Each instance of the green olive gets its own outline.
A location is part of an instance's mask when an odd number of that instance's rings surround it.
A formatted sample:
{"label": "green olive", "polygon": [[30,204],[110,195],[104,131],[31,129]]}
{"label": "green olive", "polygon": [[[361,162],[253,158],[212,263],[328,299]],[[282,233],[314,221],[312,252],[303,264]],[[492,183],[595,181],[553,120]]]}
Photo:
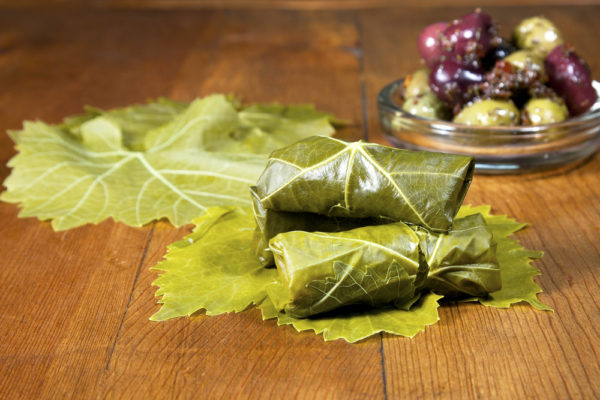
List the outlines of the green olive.
{"label": "green olive", "polygon": [[424,68],[416,71],[412,74],[407,76],[404,82],[404,97],[406,98],[418,96],[427,93],[431,92],[429,84],[429,69]]}
{"label": "green olive", "polygon": [[527,18],[520,22],[514,29],[513,36],[516,44],[518,48],[535,50],[545,55],[558,45],[564,42],[562,35],[556,26],[549,20],[543,17],[537,17]]}
{"label": "green olive", "polygon": [[454,122],[468,125],[485,126],[518,125],[520,118],[519,110],[515,106],[512,101],[485,99],[476,102],[466,106],[454,118]]}
{"label": "green olive", "polygon": [[514,67],[519,70],[523,70],[530,69],[539,72],[540,80],[544,83],[547,79],[544,62],[544,57],[538,53],[530,50],[520,50],[510,54],[503,59]]}
{"label": "green olive", "polygon": [[403,110],[411,114],[426,118],[435,119],[448,119],[449,115],[449,111],[445,105],[436,95],[431,92],[407,98],[402,106]]}
{"label": "green olive", "polygon": [[528,125],[538,125],[559,122],[565,120],[569,117],[569,112],[565,105],[561,103],[548,98],[535,98],[528,101],[523,110],[523,118]]}

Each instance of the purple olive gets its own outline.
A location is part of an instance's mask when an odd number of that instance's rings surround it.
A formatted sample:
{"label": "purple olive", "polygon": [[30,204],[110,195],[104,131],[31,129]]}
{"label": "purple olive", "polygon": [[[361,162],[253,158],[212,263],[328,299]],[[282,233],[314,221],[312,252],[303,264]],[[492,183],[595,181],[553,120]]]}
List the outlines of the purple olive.
{"label": "purple olive", "polygon": [[594,104],[598,97],[596,92],[591,84],[591,75],[589,67],[584,60],[577,55],[573,49],[563,44],[554,48],[547,56],[545,60],[545,66],[548,77],[548,83],[559,95],[563,97],[569,110],[572,115],[578,115],[584,113]]}
{"label": "purple olive", "polygon": [[516,50],[513,44],[506,40],[501,38],[498,39],[498,44],[490,49],[485,56],[482,61],[483,66],[487,70],[493,68],[497,61],[503,59],[512,53]]}
{"label": "purple olive", "polygon": [[479,11],[465,15],[461,19],[453,21],[441,34],[440,40],[444,51],[452,56],[464,58],[468,55],[473,55],[478,59],[482,58],[488,51],[492,45],[492,41],[496,36],[494,24],[490,16]]}
{"label": "purple olive", "polygon": [[421,57],[430,68],[438,62],[442,54],[442,49],[439,40],[439,34],[449,25],[445,22],[437,22],[426,27],[419,36],[418,41],[418,46]]}
{"label": "purple olive", "polygon": [[454,59],[448,59],[442,61],[432,69],[429,79],[432,91],[442,100],[453,106],[457,104],[462,104],[472,97],[469,90],[472,86],[477,85],[483,82],[485,78],[485,71],[479,67],[471,63]]}

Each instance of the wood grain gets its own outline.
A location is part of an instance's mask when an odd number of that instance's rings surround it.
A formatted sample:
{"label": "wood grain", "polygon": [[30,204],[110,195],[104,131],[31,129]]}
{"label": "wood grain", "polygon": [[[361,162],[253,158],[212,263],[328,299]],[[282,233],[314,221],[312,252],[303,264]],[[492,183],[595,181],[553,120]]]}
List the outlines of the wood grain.
{"label": "wood grain", "polygon": [[[393,398],[406,396],[405,386],[416,380],[427,382],[414,392],[416,397],[469,398],[596,398],[600,393],[594,382],[600,374],[600,368],[597,361],[600,348],[593,329],[600,321],[600,303],[595,296],[583,295],[600,282],[594,274],[600,266],[600,242],[597,238],[600,221],[600,188],[593,181],[600,171],[598,157],[567,173],[496,177],[476,176],[464,202],[475,204],[491,204],[494,212],[509,215],[533,225],[517,235],[526,247],[545,250],[545,257],[535,264],[544,272],[537,280],[546,292],[539,297],[555,309],[555,314],[535,312],[521,305],[509,310],[490,310],[475,306],[450,306],[441,308],[439,329],[417,337],[412,343],[387,336],[384,344],[389,393]],[[400,10],[386,10],[361,13],[368,106],[369,137],[372,141],[385,142],[377,120],[375,99],[378,90],[387,83],[409,73],[419,67],[416,43],[403,41],[405,37],[415,38],[422,26],[447,18],[444,10],[413,11],[408,15]],[[550,7],[543,13],[556,23],[582,56],[589,61],[593,72],[600,70],[599,59],[589,37],[600,37],[600,27],[593,22],[600,16],[600,10],[596,8],[559,9]],[[536,9],[521,8],[518,13],[509,8],[486,8],[498,20],[505,35],[523,16],[536,14]],[[457,351],[431,352],[421,350],[436,347],[440,342]],[[457,15],[468,12],[458,9]]]}
{"label": "wood grain", "polygon": [[[600,258],[599,156],[578,167],[558,173],[497,177],[476,176],[466,202],[491,204],[494,212],[507,214],[533,225],[517,235],[526,247],[545,250],[544,259],[535,262],[544,274],[535,279],[546,291],[539,297],[555,309],[554,313],[538,312],[522,304],[503,311],[471,304],[445,305],[440,309],[440,322],[413,339],[379,335],[353,345],[340,341],[326,343],[317,335],[262,321],[256,310],[210,318],[202,314],[155,324],[147,319],[158,309],[151,284],[158,274],[148,269],[163,257],[166,246],[186,234],[190,227],[176,229],[163,221],[138,229],[111,222],[54,233],[47,222],[17,218],[18,207],[0,203],[1,281],[5,283],[0,318],[0,398],[409,398],[599,398],[600,303],[598,299]],[[89,104],[110,108],[165,95],[184,100],[214,92],[234,93],[249,102],[311,103],[352,123],[340,136],[354,140],[365,138],[385,144],[378,124],[374,99],[380,87],[418,67],[416,36],[424,24],[449,19],[470,11],[471,5],[449,9],[403,8],[317,11],[253,10],[110,10],[66,9],[57,11],[3,10],[0,17],[0,130],[17,129],[23,119],[39,118],[53,123]],[[599,7],[549,7],[543,13],[553,19],[595,71],[600,71],[600,56],[597,51]],[[537,13],[538,8],[490,8],[505,30],[525,15]],[[9,174],[6,162],[15,153],[7,136],[0,135],[0,178]]]}
{"label": "wood grain", "polygon": [[117,9],[190,9],[261,9],[306,10],[360,10],[398,7],[409,8],[453,7],[457,6],[474,8],[484,6],[517,6],[580,5],[590,5],[599,4],[599,0],[488,0],[484,3],[476,0],[455,0],[450,4],[444,0],[423,0],[419,1],[407,0],[83,0],[21,0],[17,2],[10,0],[0,0],[0,7],[23,9],[24,8],[80,8]]}

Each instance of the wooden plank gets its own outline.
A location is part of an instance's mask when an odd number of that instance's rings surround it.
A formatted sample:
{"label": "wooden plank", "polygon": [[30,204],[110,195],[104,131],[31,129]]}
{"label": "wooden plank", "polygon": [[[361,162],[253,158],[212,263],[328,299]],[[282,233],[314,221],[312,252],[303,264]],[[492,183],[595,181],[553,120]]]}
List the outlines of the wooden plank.
{"label": "wooden plank", "polygon": [[[159,261],[173,236],[159,237],[157,228],[146,263],[142,272],[104,383],[104,394],[108,397],[155,397],[165,392],[177,397],[194,397],[199,393],[208,398],[255,398],[259,397],[342,398],[365,396],[372,398],[383,397],[381,369],[380,340],[378,336],[359,345],[350,345],[344,342],[327,343],[312,333],[299,334],[290,327],[277,327],[274,321],[263,322],[257,310],[215,317],[198,316],[153,324],[146,319],[157,310],[151,283],[158,275],[147,268]],[[172,91],[173,96],[186,98],[213,92],[235,93],[248,102],[277,100],[286,103],[311,103],[342,118],[360,122],[361,106],[359,80],[359,64],[353,50],[357,40],[353,15],[275,12],[238,13],[226,12],[220,20],[220,36],[211,55],[210,66],[204,67],[204,60],[192,51],[186,59]],[[357,140],[363,133],[359,124],[346,131],[346,136]]]}
{"label": "wooden plank", "polygon": [[209,317],[201,315],[158,323],[148,321],[148,317],[157,310],[152,283],[157,274],[147,270],[162,258],[165,245],[177,238],[170,228],[160,231],[158,227],[139,281],[108,371],[103,382],[102,397],[135,397],[152,398],[165,396],[188,398],[200,394],[207,398],[255,398],[259,397],[282,398],[298,397],[303,398],[348,398],[363,394],[375,398],[382,397],[379,338],[357,345],[350,345],[344,342],[324,343],[321,338],[311,333],[299,334],[289,327],[277,327],[274,321],[262,322],[259,311],[251,310],[236,314]]}
{"label": "wooden plank", "polygon": [[[403,7],[401,8],[463,7],[467,6],[472,8],[481,7],[483,2],[472,0],[455,0],[450,4],[443,0],[427,0],[423,1],[401,0],[89,0],[85,3],[75,0],[22,0],[16,3],[10,0],[0,0],[0,7],[17,8],[55,7],[86,8],[107,8],[112,9],[116,8],[139,9],[149,8],[164,9],[197,9],[201,8],[232,9],[275,9],[298,10],[352,10]],[[572,0],[568,2],[564,0],[489,0],[485,2],[485,6],[521,6],[526,5],[530,6],[567,5],[587,5],[598,4],[598,0]]]}
{"label": "wooden plank", "polygon": [[53,232],[49,225],[33,219],[17,219],[15,206],[1,204],[0,213],[3,222],[0,228],[2,263],[0,278],[5,284],[0,310],[0,318],[3,328],[0,332],[1,375],[0,398],[24,397],[35,398],[52,392],[51,397],[60,397],[73,391],[77,385],[96,375],[106,362],[115,333],[119,325],[140,264],[140,258],[149,239],[150,228],[137,229],[109,222],[96,226],[90,226],[59,233]]}
{"label": "wooden plank", "polygon": [[[52,232],[48,224],[16,217],[17,207],[0,203],[0,251],[3,256],[0,278],[6,284],[0,310],[0,398],[11,398],[159,398],[163,397],[244,398],[271,397],[325,398],[482,397],[598,398],[600,346],[596,333],[600,319],[596,270],[600,260],[600,221],[598,177],[600,162],[598,158],[568,173],[517,177],[477,177],[466,200],[472,204],[490,203],[494,210],[534,224],[518,236],[527,247],[546,250],[546,256],[535,264],[545,273],[537,279],[546,292],[540,297],[557,310],[554,314],[533,311],[525,305],[501,311],[476,305],[446,305],[440,309],[441,321],[413,340],[385,335],[352,346],[341,341],[325,344],[320,337],[262,321],[257,310],[215,317],[200,315],[155,324],[147,318],[158,309],[151,284],[158,274],[147,269],[162,258],[166,245],[182,237],[190,228],[175,229],[163,221],[140,230],[109,222],[61,233]],[[379,87],[416,67],[416,35],[425,24],[469,12],[469,8],[446,10],[393,10],[360,12],[222,11],[166,12],[144,11],[0,12],[0,128],[18,128],[22,119],[35,117],[51,121],[79,111],[84,103],[108,108],[163,95],[186,99],[214,92],[235,93],[247,101],[309,102],[354,122],[342,137],[354,139],[362,138],[363,89],[371,139],[384,142],[377,125],[374,98]],[[546,10],[596,71],[600,67],[592,38],[597,36],[598,8],[550,8]],[[507,27],[533,9],[491,9]],[[9,174],[5,163],[14,152],[7,136],[0,136],[0,176]]]}
{"label": "wooden plank", "polygon": [[[420,398],[480,398],[597,398],[600,394],[595,384],[600,378],[600,368],[597,361],[600,354],[600,341],[595,333],[600,327],[600,303],[595,295],[600,287],[595,271],[600,262],[600,243],[597,239],[600,222],[600,189],[595,182],[600,171],[600,157],[596,156],[590,161],[572,170],[520,176],[488,177],[476,175],[465,203],[491,204],[494,212],[509,215],[533,225],[517,235],[526,247],[545,250],[545,258],[535,263],[544,275],[535,279],[546,292],[539,297],[555,309],[554,313],[537,312],[526,306],[517,306],[507,310],[490,309],[475,305],[446,305],[440,309],[441,322],[411,342],[386,335],[384,342],[386,385],[389,396],[401,398],[410,394]],[[407,15],[402,12],[366,12],[361,14],[367,84],[369,131],[371,140],[385,143],[377,119],[375,99],[377,91],[387,83],[419,67],[416,39],[422,27],[438,20],[448,20],[469,11],[428,10]],[[599,27],[595,22],[600,16],[599,8],[548,8],[543,12],[557,24],[595,71],[600,67],[600,59],[589,38],[600,36]],[[504,33],[524,16],[534,15],[537,10],[524,8],[515,13],[513,9],[493,9],[487,10],[501,22]]]}
{"label": "wooden plank", "polygon": [[[1,329],[0,398],[40,398],[87,397],[95,391],[109,359],[144,256],[144,252],[152,236],[152,226],[138,229],[107,221],[97,226],[88,226],[55,234],[48,224],[32,219],[17,219],[17,206],[0,203],[1,224],[0,228],[2,263],[0,278],[5,284],[0,310]],[[113,107],[167,94],[180,66],[185,50],[180,41],[210,41],[204,34],[208,28],[181,14],[85,12],[1,12],[0,17],[0,81],[4,84],[0,96],[0,126],[2,130],[19,128],[21,119],[41,119],[55,122],[65,115],[80,112],[84,104]],[[14,153],[12,142],[6,135],[0,135],[0,151],[2,179],[8,174],[7,161]],[[180,27],[176,38],[157,22],[168,21]],[[196,17],[208,16],[212,13],[196,13]]]}
{"label": "wooden plank", "polygon": [[234,94],[247,103],[260,102],[270,103],[275,102],[290,104],[309,103],[321,110],[335,114],[339,118],[352,122],[352,126],[343,134],[354,141],[362,136],[362,126],[360,88],[357,81],[358,63],[356,55],[358,40],[353,18],[349,13],[338,19],[333,13],[303,13],[275,11],[233,12],[224,11],[224,16],[219,21],[219,37],[211,51],[210,60],[203,59],[193,48],[189,51],[171,91],[171,95],[176,98],[191,98],[217,92]]}

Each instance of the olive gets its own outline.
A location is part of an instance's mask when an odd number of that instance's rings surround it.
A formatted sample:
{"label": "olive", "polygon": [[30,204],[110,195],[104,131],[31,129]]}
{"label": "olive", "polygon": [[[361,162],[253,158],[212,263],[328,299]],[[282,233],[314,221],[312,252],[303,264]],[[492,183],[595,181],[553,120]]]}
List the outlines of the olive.
{"label": "olive", "polygon": [[429,67],[432,67],[439,61],[443,54],[443,50],[439,38],[440,34],[449,24],[445,22],[437,22],[426,27],[419,36],[418,41],[418,48],[422,58]]}
{"label": "olive", "polygon": [[538,16],[522,20],[515,28],[513,34],[514,40],[518,48],[536,50],[545,55],[558,45],[563,43],[562,35],[556,26],[549,20],[543,17]]}
{"label": "olive", "polygon": [[572,115],[579,115],[591,108],[598,98],[598,94],[592,85],[592,81],[590,69],[586,62],[569,46],[561,45],[552,50],[545,59],[545,66],[548,73],[549,80],[548,85],[559,95],[563,97]]}
{"label": "olive", "polygon": [[567,108],[563,103],[547,98],[535,98],[530,100],[525,106],[523,110],[523,120],[526,125],[538,125],[559,122],[565,120],[570,116]]}
{"label": "olive", "polygon": [[497,61],[505,58],[516,50],[513,44],[507,40],[500,37],[498,37],[496,41],[496,46],[491,48],[482,60],[482,64],[485,70],[490,70],[494,66]]}
{"label": "olive", "polygon": [[453,122],[469,125],[488,126],[513,125],[518,125],[520,118],[519,111],[511,101],[502,100],[484,99],[466,106],[455,116]]}
{"label": "olive", "polygon": [[434,67],[430,74],[429,79],[431,90],[442,100],[453,106],[462,105],[472,97],[472,89],[485,81],[485,71],[478,66],[471,63],[465,60],[455,59],[446,59]]}
{"label": "olive", "polygon": [[412,74],[407,76],[404,82],[404,98],[414,97],[426,93],[431,92],[429,84],[429,76],[430,72],[428,68],[423,68],[416,71]]}
{"label": "olive", "polygon": [[547,76],[545,70],[544,62],[544,58],[538,53],[533,51],[527,50],[519,50],[507,56],[504,60],[514,67],[515,69],[524,71],[527,70],[532,70],[538,73],[539,79],[543,82],[547,81]]}
{"label": "olive", "polygon": [[469,55],[473,55],[478,59],[482,58],[488,51],[492,45],[492,41],[497,37],[496,28],[492,18],[479,9],[474,12],[466,15],[457,20],[453,21],[441,32],[439,37],[442,48],[448,57],[464,59],[469,58]]}
{"label": "olive", "polygon": [[406,99],[402,107],[404,111],[414,115],[426,118],[444,120],[449,118],[449,111],[445,104],[434,94],[431,91],[420,95],[406,98]]}

